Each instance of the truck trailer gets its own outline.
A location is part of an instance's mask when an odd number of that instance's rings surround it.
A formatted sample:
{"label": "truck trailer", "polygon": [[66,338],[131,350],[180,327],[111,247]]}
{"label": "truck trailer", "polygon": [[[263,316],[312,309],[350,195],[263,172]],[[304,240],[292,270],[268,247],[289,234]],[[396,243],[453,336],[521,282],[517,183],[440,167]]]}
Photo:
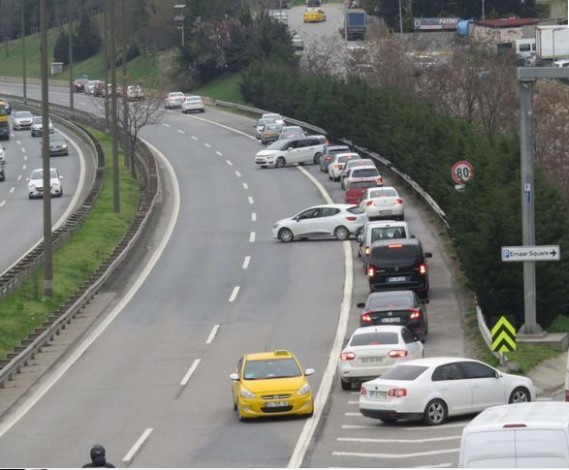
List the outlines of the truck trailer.
{"label": "truck trailer", "polygon": [[536,28],[536,39],[535,37],[537,57],[542,60],[555,60],[561,58],[569,58],[569,28],[565,25],[538,25]]}

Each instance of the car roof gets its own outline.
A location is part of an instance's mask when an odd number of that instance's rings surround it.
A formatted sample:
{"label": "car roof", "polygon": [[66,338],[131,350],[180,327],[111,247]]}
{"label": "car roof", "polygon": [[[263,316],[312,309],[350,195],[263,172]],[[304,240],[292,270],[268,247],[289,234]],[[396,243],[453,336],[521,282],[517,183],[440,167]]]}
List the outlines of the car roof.
{"label": "car roof", "polygon": [[179,91],[175,91],[177,92],[170,92],[169,95],[184,95],[184,93]]}
{"label": "car roof", "polygon": [[464,429],[476,428],[476,430],[487,431],[503,429],[504,425],[524,425],[528,428],[543,427],[549,428],[562,426],[566,428],[569,426],[569,405],[565,402],[544,401],[540,402],[527,402],[496,406],[488,408],[473,419]]}
{"label": "car roof", "polygon": [[401,245],[420,246],[419,240],[415,238],[399,238],[397,239],[391,239],[379,240],[375,241],[371,244],[371,248],[393,245]]}
{"label": "car roof", "polygon": [[463,357],[458,357],[442,356],[440,357],[432,357],[416,359],[407,361],[398,366],[409,365],[413,365],[429,367],[434,367],[450,363],[465,361],[483,363],[475,359]]}
{"label": "car roof", "polygon": [[352,334],[352,336],[362,334],[373,332],[399,332],[406,328],[405,326],[401,325],[375,325],[362,327],[357,328]]}
{"label": "car roof", "polygon": [[350,208],[359,207],[359,206],[355,204],[335,203],[331,203],[329,204],[323,204],[312,206],[308,208],[304,209],[305,210],[309,210],[309,209],[326,207],[327,208],[335,208],[346,209]]}
{"label": "car roof", "polygon": [[245,357],[246,360],[258,360],[277,359],[294,358],[294,355],[290,352],[286,350],[275,350],[275,351],[255,353],[246,354]]}

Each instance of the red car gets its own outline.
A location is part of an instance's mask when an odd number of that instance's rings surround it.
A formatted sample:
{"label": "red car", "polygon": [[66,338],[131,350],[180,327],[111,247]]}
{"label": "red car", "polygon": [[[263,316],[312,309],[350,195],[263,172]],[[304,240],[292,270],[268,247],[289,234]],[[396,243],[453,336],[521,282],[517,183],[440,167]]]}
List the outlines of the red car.
{"label": "red car", "polygon": [[377,184],[377,178],[361,178],[359,179],[351,180],[346,187],[345,194],[345,204],[359,204],[366,193],[366,189],[369,188],[379,186],[381,186]]}

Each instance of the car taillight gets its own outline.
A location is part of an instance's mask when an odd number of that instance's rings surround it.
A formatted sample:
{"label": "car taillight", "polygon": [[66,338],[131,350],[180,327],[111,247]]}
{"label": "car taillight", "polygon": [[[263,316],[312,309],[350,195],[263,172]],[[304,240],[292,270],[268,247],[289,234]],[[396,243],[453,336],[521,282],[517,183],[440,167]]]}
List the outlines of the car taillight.
{"label": "car taillight", "polygon": [[372,323],[371,315],[368,313],[363,313],[361,316],[360,321],[361,319],[361,323]]}
{"label": "car taillight", "polygon": [[388,396],[395,397],[405,397],[407,393],[406,389],[402,388],[397,388],[395,389],[390,389],[388,392]]}
{"label": "car taillight", "polygon": [[389,357],[394,358],[402,358],[407,356],[408,354],[409,353],[405,350],[393,350],[388,353]]}
{"label": "car taillight", "polygon": [[332,157],[328,155],[327,155],[323,158],[325,159],[323,160],[328,162],[332,160]]}
{"label": "car taillight", "polygon": [[409,309],[410,314],[411,312],[409,319],[413,320],[418,319],[422,316],[421,311],[416,309]]}
{"label": "car taillight", "polygon": [[419,273],[421,274],[425,274],[427,273],[427,269],[426,264],[421,264],[419,267]]}
{"label": "car taillight", "polygon": [[375,205],[375,202],[372,200],[368,200],[366,203],[367,206],[370,206]]}
{"label": "car taillight", "polygon": [[347,215],[346,220],[352,222],[357,220],[357,217],[353,216],[348,216]]}
{"label": "car taillight", "polygon": [[382,177],[380,177],[376,179],[376,185],[380,186],[383,185],[383,181]]}
{"label": "car taillight", "polygon": [[362,385],[360,388],[360,395],[365,395],[363,396],[367,395],[367,389]]}
{"label": "car taillight", "polygon": [[368,267],[367,272],[368,277],[373,277],[375,273],[375,271],[374,267]]}
{"label": "car taillight", "polygon": [[403,200],[400,198],[396,198],[395,201],[395,205],[403,205]]}
{"label": "car taillight", "polygon": [[341,360],[344,361],[348,361],[353,360],[356,358],[356,354],[353,352],[347,351],[349,352],[342,352],[340,356]]}
{"label": "car taillight", "polygon": [[341,167],[341,165],[339,164],[334,164],[334,167],[338,169],[342,168]]}
{"label": "car taillight", "polygon": [[503,425],[503,428],[507,429],[508,428],[525,428],[528,426],[525,424],[507,424]]}

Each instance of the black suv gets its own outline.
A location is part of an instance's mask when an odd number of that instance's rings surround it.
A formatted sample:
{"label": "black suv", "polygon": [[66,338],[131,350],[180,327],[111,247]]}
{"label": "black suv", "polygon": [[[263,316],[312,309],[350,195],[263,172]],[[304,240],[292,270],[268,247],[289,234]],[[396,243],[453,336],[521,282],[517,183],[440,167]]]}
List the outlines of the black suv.
{"label": "black suv", "polygon": [[396,240],[382,240],[372,243],[367,270],[369,284],[371,292],[386,290],[409,289],[415,291],[420,298],[428,299],[429,283],[426,259],[432,257],[431,252],[424,252],[419,239],[398,239]]}

